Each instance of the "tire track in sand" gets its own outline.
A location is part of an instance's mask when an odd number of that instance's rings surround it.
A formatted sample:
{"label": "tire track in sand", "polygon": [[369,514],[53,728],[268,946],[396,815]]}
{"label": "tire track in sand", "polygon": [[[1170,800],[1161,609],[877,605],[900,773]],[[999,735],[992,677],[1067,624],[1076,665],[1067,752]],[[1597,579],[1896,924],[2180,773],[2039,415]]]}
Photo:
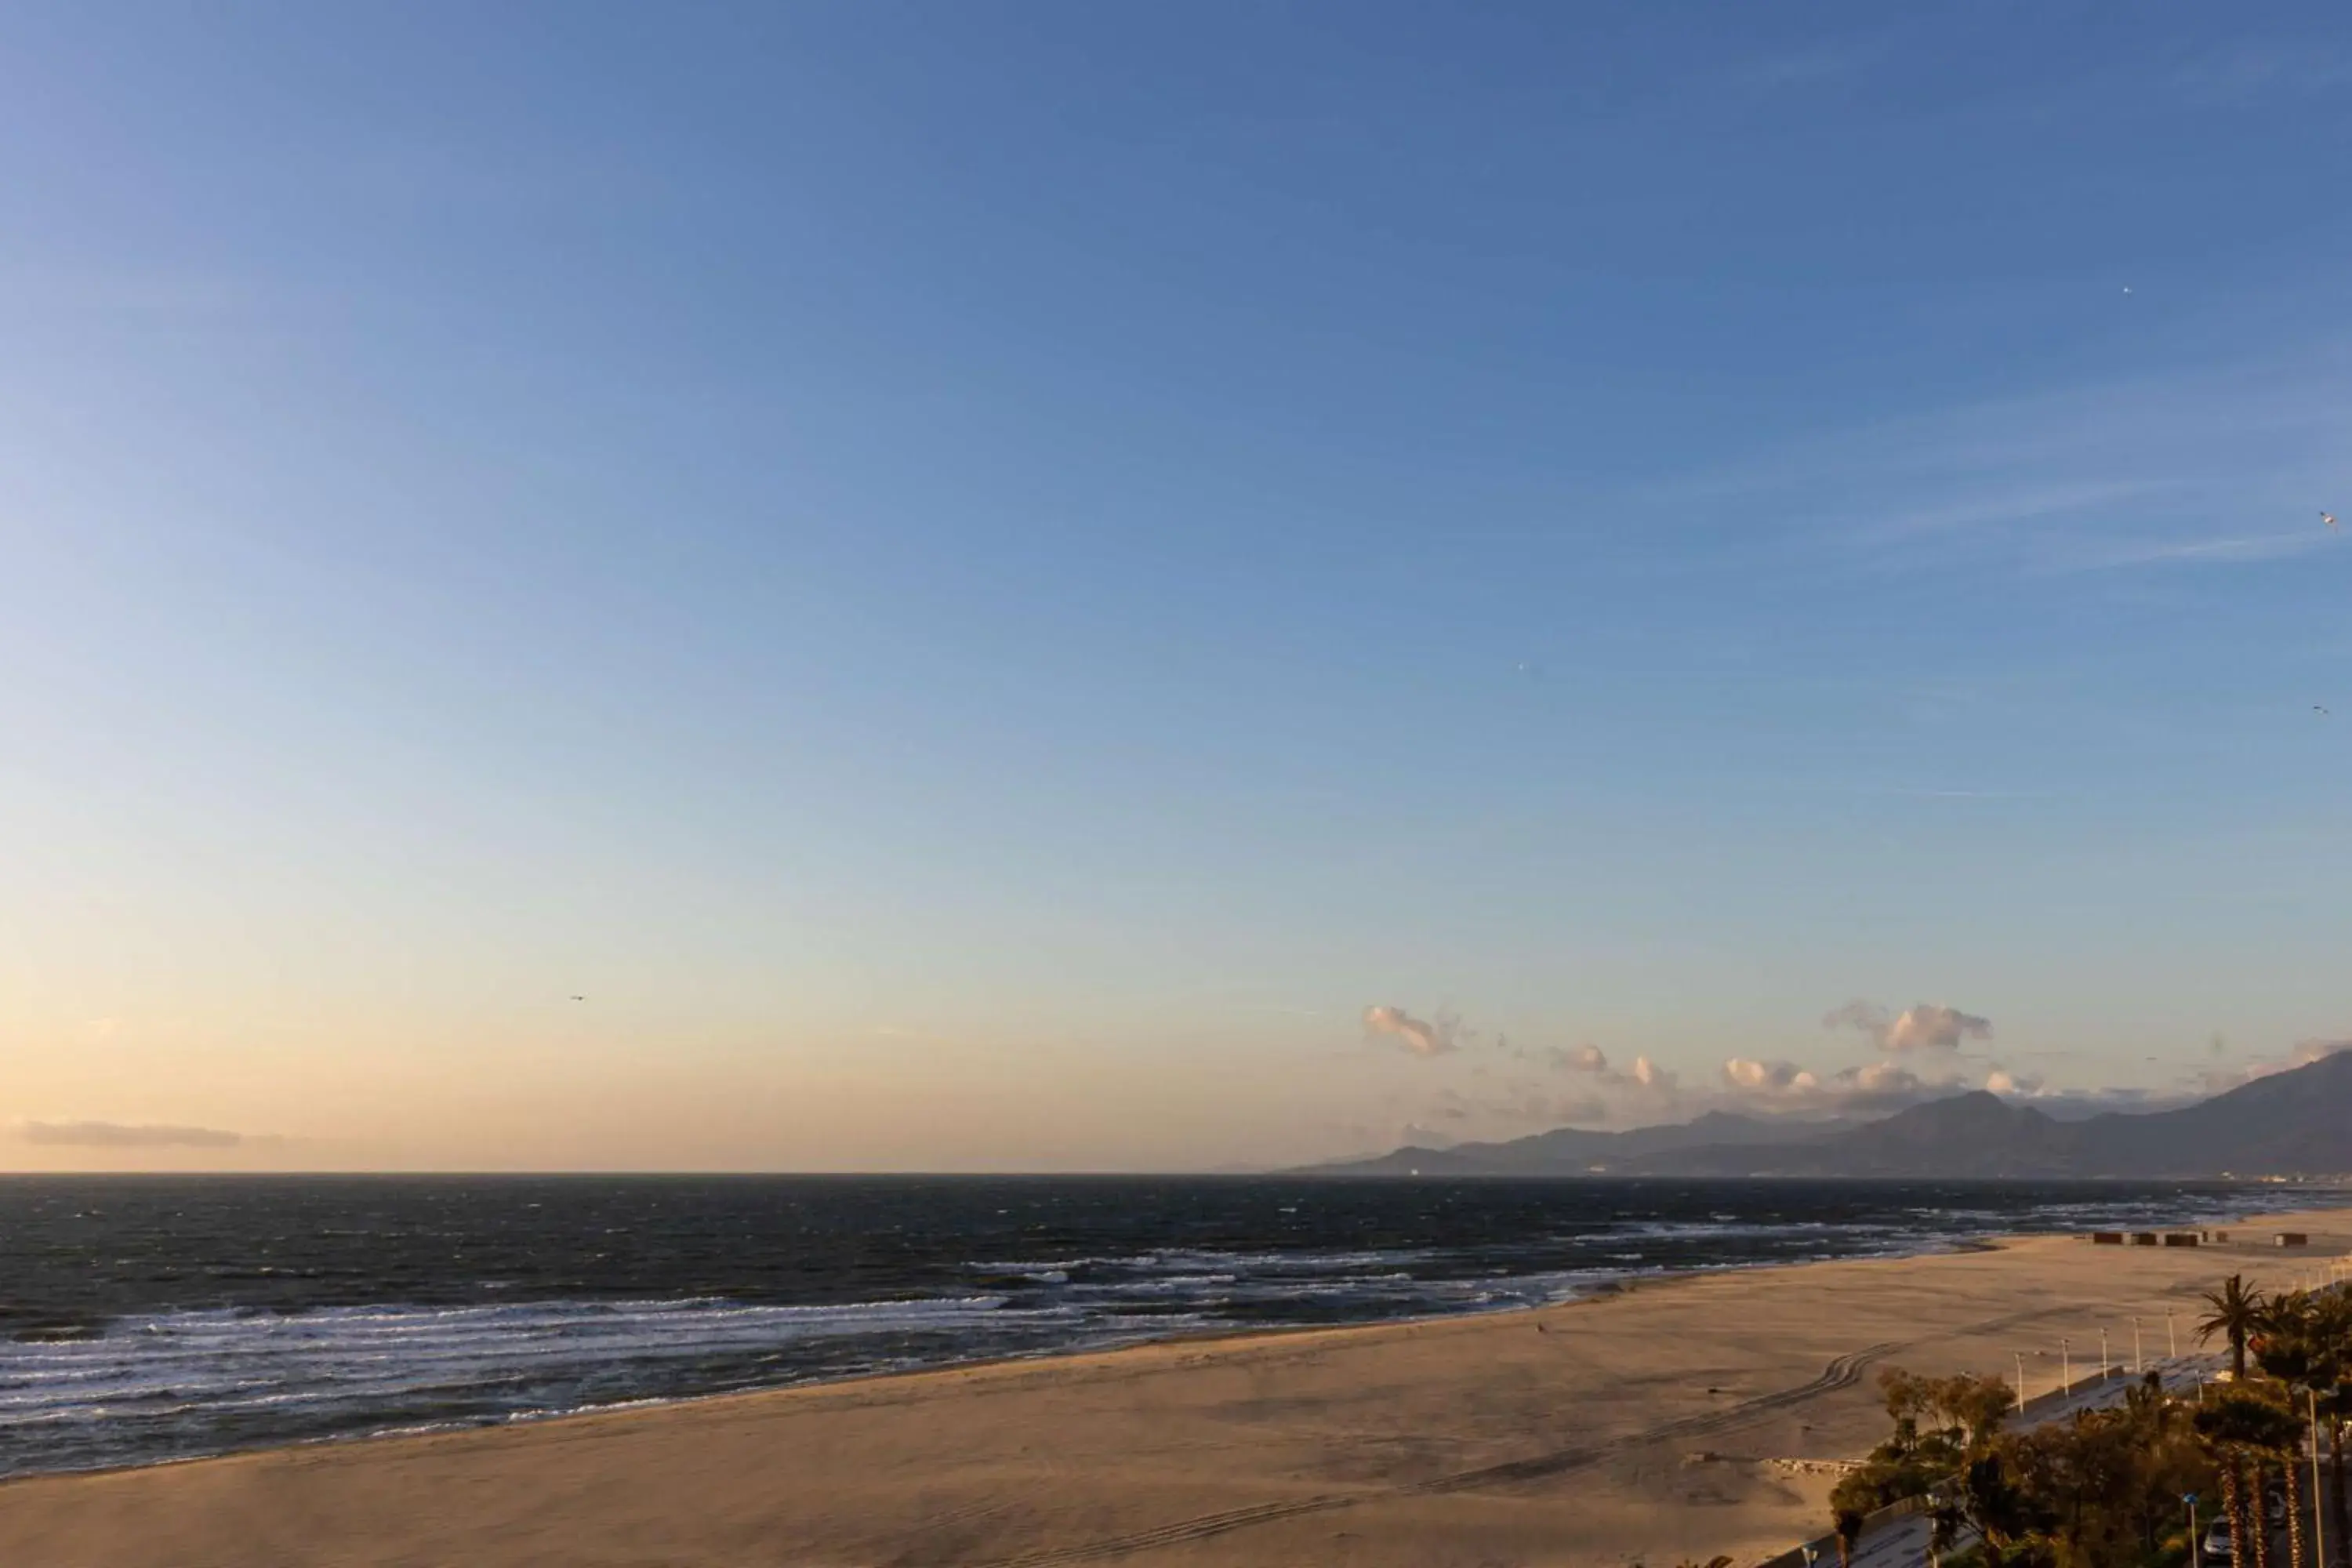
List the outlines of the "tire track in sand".
{"label": "tire track in sand", "polygon": [[1057,1568],[1063,1564],[1108,1561],[1153,1548],[1187,1543],[1263,1524],[1346,1509],[1366,1502],[1416,1496],[1437,1496],[1548,1478],[1585,1468],[1615,1454],[1661,1442],[1709,1434],[1854,1384],[1869,1366],[1902,1346],[1890,1341],[1832,1360],[1821,1373],[1808,1382],[1717,1410],[1688,1416],[1598,1443],[1570,1447],[1389,1489],[1303,1498],[1202,1515],[1126,1535],[997,1560],[983,1568]]}

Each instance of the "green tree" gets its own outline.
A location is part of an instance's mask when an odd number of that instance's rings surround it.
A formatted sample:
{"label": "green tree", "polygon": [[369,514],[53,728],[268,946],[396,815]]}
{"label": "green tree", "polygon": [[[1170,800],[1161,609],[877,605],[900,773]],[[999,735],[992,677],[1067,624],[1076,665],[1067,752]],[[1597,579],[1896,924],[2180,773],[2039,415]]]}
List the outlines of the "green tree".
{"label": "green tree", "polygon": [[2347,1499],[2346,1455],[2347,1426],[2352,1426],[2352,1382],[2341,1375],[2317,1396],[2317,1412],[2326,1429],[2328,1438],[2331,1500],[2329,1539],[2334,1542],[2338,1562],[2352,1561],[2352,1499]]}
{"label": "green tree", "polygon": [[1929,1529],[1928,1552],[1930,1568],[1942,1568],[1943,1556],[1955,1543],[1965,1522],[1964,1515],[1957,1503],[1947,1498],[1935,1502],[1928,1510]]}
{"label": "green tree", "polygon": [[[2263,1373],[2280,1383],[2288,1393],[2288,1415],[2295,1417],[2320,1387],[2335,1381],[2330,1349],[2322,1340],[2315,1299],[2305,1291],[2291,1291],[2273,1297],[2266,1306],[2262,1331],[2251,1344]],[[2281,1455],[2284,1476],[2291,1568],[2305,1568],[2305,1543],[2303,1511],[2301,1456],[2303,1422],[2296,1418],[2294,1436]]]}
{"label": "green tree", "polygon": [[2352,1507],[2347,1507],[2346,1460],[2347,1425],[2352,1425],[2352,1294],[2340,1287],[2321,1291],[2312,1299],[2305,1329],[2316,1361],[2311,1372],[2317,1416],[2324,1425],[2328,1443],[2331,1500],[2329,1538],[2334,1542],[2338,1561],[2352,1561]]}
{"label": "green tree", "polygon": [[1985,1544],[1985,1568],[2000,1568],[2011,1551],[2023,1546],[2044,1527],[2045,1520],[2033,1497],[2020,1484],[2012,1470],[2013,1444],[1996,1445],[1975,1456],[1962,1470],[1955,1495],[1955,1503]]}
{"label": "green tree", "polygon": [[1841,1506],[1832,1501],[1833,1532],[1842,1568],[1851,1568],[1853,1548],[1858,1538],[1866,1517],[1865,1512],[1848,1506]]}
{"label": "green tree", "polygon": [[2299,1434],[2300,1423],[2283,1406],[2246,1387],[2236,1385],[2198,1411],[2193,1420],[2198,1436],[2215,1458],[2225,1509],[2231,1521],[2234,1568],[2266,1568],[2268,1527],[2263,1514],[2264,1462],[2292,1447]]}

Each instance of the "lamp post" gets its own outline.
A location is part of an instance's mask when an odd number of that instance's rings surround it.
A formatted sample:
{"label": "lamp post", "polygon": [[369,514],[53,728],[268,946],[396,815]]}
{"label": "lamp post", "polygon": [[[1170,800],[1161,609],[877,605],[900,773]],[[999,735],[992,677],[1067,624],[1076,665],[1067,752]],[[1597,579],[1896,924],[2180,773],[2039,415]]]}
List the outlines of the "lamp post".
{"label": "lamp post", "polygon": [[2173,1311],[2168,1308],[2166,1314],[2168,1336],[2168,1360],[2178,1360],[2178,1351]]}
{"label": "lamp post", "polygon": [[2071,1395],[2071,1369],[2070,1342],[2068,1339],[2062,1336],[2061,1343],[2062,1356],[2062,1391],[2067,1394]]}
{"label": "lamp post", "polygon": [[2100,1362],[2099,1379],[2103,1383],[2107,1379],[2110,1363],[2107,1330],[2103,1326],[2099,1329],[2100,1343]]}
{"label": "lamp post", "polygon": [[2311,1459],[2314,1540],[2313,1563],[2324,1566],[2326,1562],[2325,1548],[2323,1517],[2326,1510],[2323,1504],[2325,1494],[2322,1488],[2319,1458],[2321,1440],[2316,1407],[2316,1389],[2307,1389],[2311,1428]]}
{"label": "lamp post", "polygon": [[2017,1403],[2020,1413],[2023,1412],[2026,1403],[2026,1391],[2021,1352],[2013,1352],[2016,1365],[2016,1383]]}
{"label": "lamp post", "polygon": [[2143,1374],[2142,1342],[2141,1337],[2141,1319],[2135,1315],[2131,1320],[2134,1332],[2134,1376],[2137,1378]]}

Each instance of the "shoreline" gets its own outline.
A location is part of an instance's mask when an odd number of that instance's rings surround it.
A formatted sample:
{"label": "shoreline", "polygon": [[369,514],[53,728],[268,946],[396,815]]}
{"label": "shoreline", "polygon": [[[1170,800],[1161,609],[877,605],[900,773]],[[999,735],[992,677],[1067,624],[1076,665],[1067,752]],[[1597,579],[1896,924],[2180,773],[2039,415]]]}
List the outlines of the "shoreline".
{"label": "shoreline", "polygon": [[[1351,1335],[1538,1315],[1584,1307],[1690,1279],[1785,1272],[1843,1265],[1884,1264],[2009,1249],[2019,1245],[2056,1238],[2087,1238],[2087,1231],[2025,1230],[1941,1237],[1913,1246],[1801,1258],[1668,1265],[1596,1272],[1592,1283],[1547,1301],[1405,1314],[1350,1322],[1238,1324],[1140,1334],[1114,1342],[942,1360],[923,1365],[810,1377],[755,1386],[629,1398],[562,1409],[515,1412],[495,1417],[406,1424],[303,1437],[268,1439],[203,1452],[0,1476],[0,1491],[41,1480],[116,1476],[285,1453],[332,1451],[466,1435],[537,1429],[656,1410],[691,1410],[703,1406],[954,1374],[1121,1356],[1157,1348],[1190,1346],[1244,1348],[1263,1342],[1319,1335]],[[2335,1211],[2284,1209],[2233,1221],[2239,1226]]]}
{"label": "shoreline", "polygon": [[2117,1364],[2128,1364],[2130,1317],[2186,1319],[2197,1294],[2228,1273],[2298,1278],[2352,1246],[2352,1208],[2267,1214],[2238,1230],[2308,1229],[2314,1247],[2095,1248],[2075,1237],[2024,1232],[1919,1254],[1666,1272],[1568,1303],[1356,1325],[1285,1326],[594,1409],[492,1426],[265,1447],[183,1461],[14,1478],[0,1486],[0,1560],[62,1568],[269,1568],[346,1564],[735,1564],[1298,1563],[1373,1568],[1447,1562],[1624,1566],[1719,1552],[1758,1562],[1815,1534],[1836,1468],[1882,1436],[1872,1378],[1882,1366],[2025,1373],[2055,1381],[2060,1339],[2071,1334],[2087,1370],[2099,1326],[2119,1333]]}
{"label": "shoreline", "polygon": [[1115,1342],[946,1360],[926,1365],[814,1377],[751,1387],[634,1398],[558,1410],[518,1412],[493,1418],[415,1424],[249,1444],[205,1452],[67,1468],[30,1470],[0,1477],[0,1489],[43,1479],[113,1476],[267,1455],[536,1427],[656,1409],[673,1409],[951,1373],[1110,1356],[1165,1346],[1248,1346],[1261,1342],[1321,1334],[1349,1334],[1567,1310],[1696,1278],[1874,1262],[1887,1263],[1972,1252],[1996,1252],[2012,1244],[2065,1233],[2018,1232],[1958,1237],[1913,1248],[1792,1259],[1668,1266],[1609,1274],[1590,1287],[1540,1304],[1517,1304],[1388,1317],[1352,1322],[1240,1325],[1142,1335]]}

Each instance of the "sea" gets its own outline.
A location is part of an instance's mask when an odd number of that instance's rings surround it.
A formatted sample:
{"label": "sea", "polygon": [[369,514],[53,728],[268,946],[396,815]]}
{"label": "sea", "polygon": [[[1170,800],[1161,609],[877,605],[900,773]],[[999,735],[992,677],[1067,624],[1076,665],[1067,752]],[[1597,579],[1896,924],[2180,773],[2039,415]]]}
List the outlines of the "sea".
{"label": "sea", "polygon": [[1006,1357],[1045,1356],[1174,1336],[1437,1317],[1569,1301],[1639,1276],[1949,1249],[1993,1234],[2183,1225],[2327,1201],[2315,1189],[2184,1184],[1131,1177],[91,1177],[0,1176],[0,1477],[177,1460],[252,1447],[436,1430]]}

